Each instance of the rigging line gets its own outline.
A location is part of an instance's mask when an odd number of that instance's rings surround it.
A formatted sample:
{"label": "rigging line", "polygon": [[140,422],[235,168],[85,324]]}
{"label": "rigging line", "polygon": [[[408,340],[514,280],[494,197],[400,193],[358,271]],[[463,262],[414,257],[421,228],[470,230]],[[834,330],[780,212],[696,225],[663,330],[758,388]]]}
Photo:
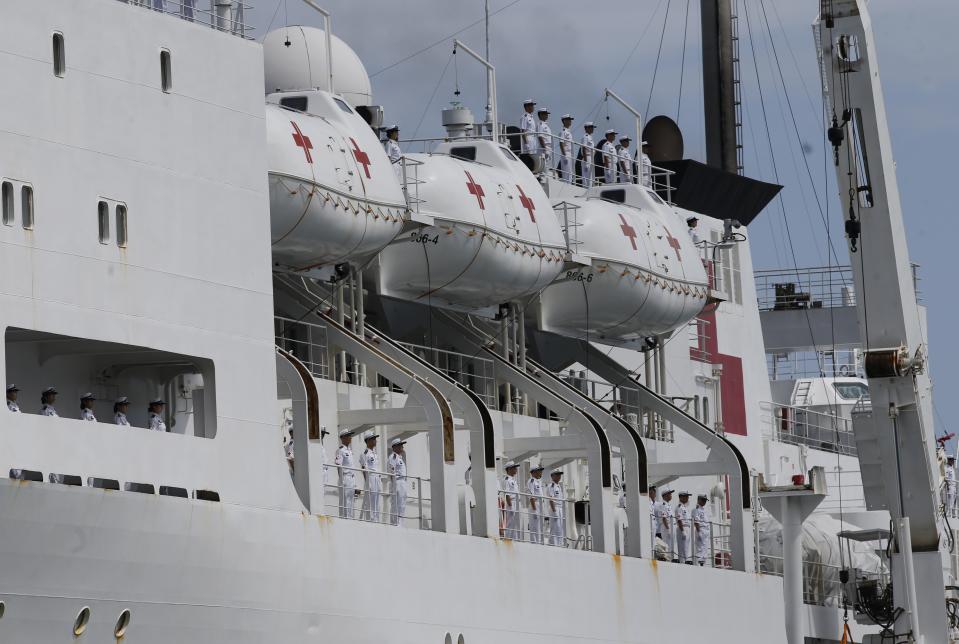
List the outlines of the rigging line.
{"label": "rigging line", "polygon": [[283,0],[278,0],[274,11],[266,29],[264,33],[264,36],[269,33],[276,18],[278,14],[280,7],[283,3]]}
{"label": "rigging line", "polygon": [[411,138],[415,140],[425,118],[428,113],[434,99],[447,72],[450,65],[454,58],[454,54],[451,54],[433,90],[415,129]]}
{"label": "rigging line", "polygon": [[[759,0],[767,32],[772,49],[774,59],[794,130],[801,152],[802,142],[794,110],[785,82],[780,60],[766,11],[765,6],[765,0]],[[828,227],[828,222],[825,217],[819,193],[816,189],[815,182],[806,155],[801,154],[808,179],[824,226]],[[827,250],[832,253],[839,264],[838,255],[831,243]]]}
{"label": "rigging line", "polygon": [[671,0],[667,0],[666,9],[664,17],[660,40],[650,88],[648,95],[646,107],[644,113],[643,120],[647,122],[649,110],[657,76],[660,62],[665,33],[668,23],[668,17],[671,4]]}
{"label": "rigging line", "polygon": [[[809,105],[812,114],[816,115],[814,121],[818,121],[818,109],[812,99],[811,94],[807,86],[805,78],[800,69],[797,58],[780,16],[775,1],[771,4],[774,15],[782,33],[782,36],[792,59],[793,65],[799,78]],[[816,123],[822,131],[826,130],[823,122]]]}
{"label": "rigging line", "polygon": [[680,69],[679,87],[677,109],[676,123],[679,124],[680,120],[684,75],[687,41],[689,12],[691,0],[687,0],[684,23],[682,55]]}
{"label": "rigging line", "polygon": [[[388,65],[369,75],[370,78],[375,77],[400,65],[440,45],[445,43],[466,31],[486,21],[486,16],[485,16],[449,35],[432,43],[393,63]],[[518,4],[521,0],[513,0],[512,2],[488,14],[490,18]]]}

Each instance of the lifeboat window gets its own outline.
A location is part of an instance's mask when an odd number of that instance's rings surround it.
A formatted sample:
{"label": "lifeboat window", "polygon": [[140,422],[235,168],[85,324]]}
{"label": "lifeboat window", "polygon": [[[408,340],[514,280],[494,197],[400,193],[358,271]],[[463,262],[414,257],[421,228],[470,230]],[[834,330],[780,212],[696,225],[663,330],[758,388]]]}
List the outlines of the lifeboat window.
{"label": "lifeboat window", "polygon": [[163,49],[160,53],[161,81],[161,88],[163,92],[167,93],[171,91],[173,86],[172,71],[172,65],[171,54],[169,50]]}
{"label": "lifeboat window", "polygon": [[333,100],[341,110],[349,114],[353,113],[352,109],[342,100],[338,98],[334,97]]}
{"label": "lifeboat window", "polygon": [[660,204],[665,204],[665,202],[660,198],[658,194],[651,190],[647,190],[648,193],[651,198],[656,202]]}
{"label": "lifeboat window", "polygon": [[29,230],[33,229],[34,223],[34,195],[32,186],[24,184],[21,188],[21,208],[22,228]]}
{"label": "lifeboat window", "polygon": [[13,184],[8,181],[3,181],[0,190],[0,200],[2,200],[2,221],[3,225],[12,226],[14,221],[14,207]]}
{"label": "lifeboat window", "polygon": [[65,47],[63,34],[59,32],[55,32],[52,37],[53,59],[53,68],[54,74],[58,77],[63,77],[66,71],[65,60]]}
{"label": "lifeboat window", "polygon": [[280,105],[294,111],[303,112],[307,112],[308,102],[308,98],[305,96],[297,96],[293,97],[285,97],[280,100]]}
{"label": "lifeboat window", "polygon": [[108,244],[110,240],[110,211],[108,203],[105,201],[98,201],[98,224],[99,240],[101,244]]}
{"label": "lifeboat window", "polygon": [[477,150],[475,146],[469,146],[467,147],[455,147],[450,149],[450,156],[461,159],[471,161],[476,161],[476,154]]}
{"label": "lifeboat window", "polygon": [[116,222],[116,242],[118,247],[122,248],[126,248],[128,239],[127,232],[127,209],[125,205],[119,204],[116,207],[116,212],[115,216]]}
{"label": "lifeboat window", "polygon": [[509,159],[515,161],[519,161],[515,154],[510,150],[504,147],[500,147],[502,153]]}
{"label": "lifeboat window", "polygon": [[604,199],[618,203],[625,203],[625,189],[617,189],[613,190],[606,190],[602,192],[601,197]]}

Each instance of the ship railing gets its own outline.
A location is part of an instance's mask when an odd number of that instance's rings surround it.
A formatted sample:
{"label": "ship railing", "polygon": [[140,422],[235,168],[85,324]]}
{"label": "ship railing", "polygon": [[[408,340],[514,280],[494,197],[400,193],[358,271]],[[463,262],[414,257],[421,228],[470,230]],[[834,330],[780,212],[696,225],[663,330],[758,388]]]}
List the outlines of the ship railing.
{"label": "ship railing", "polygon": [[409,211],[413,213],[419,213],[421,204],[426,202],[419,196],[419,186],[425,182],[419,178],[419,167],[425,164],[422,162],[403,155],[395,165],[394,169],[400,178],[403,192],[407,205]]}
{"label": "ship railing", "polygon": [[820,351],[796,351],[783,354],[770,353],[766,354],[767,370],[770,380],[794,380],[802,378],[837,377],[865,377],[857,348],[838,348],[834,351],[830,350]]}
{"label": "ship railing", "polygon": [[[341,466],[330,463],[323,466],[325,515],[346,519],[401,526],[426,530],[430,530],[430,479],[417,476],[398,477],[388,472]],[[405,509],[399,502],[398,495],[404,486],[406,490]],[[374,477],[379,477],[380,483],[379,492],[369,487]]]}
{"label": "ship railing", "polygon": [[[559,502],[545,495],[534,495],[523,492],[508,493],[500,490],[498,497],[499,538],[548,546],[576,549],[591,550],[592,542],[588,501],[577,501],[570,498]],[[560,509],[559,513],[555,512],[556,507]]]}
{"label": "ship railing", "polygon": [[834,414],[814,411],[805,408],[768,402],[761,402],[760,407],[763,413],[764,434],[774,440],[782,443],[807,446],[818,450],[852,456],[857,454],[851,420]]}
{"label": "ship railing", "polygon": [[[839,575],[841,567],[835,564],[813,561],[803,560],[802,564],[803,572],[803,596],[805,604],[820,606],[841,606],[843,601],[843,590]],[[783,557],[760,553],[758,563],[759,573],[777,576],[783,576]]]}
{"label": "ship railing", "polygon": [[579,228],[583,225],[578,222],[578,212],[581,206],[565,201],[553,205],[553,209],[562,222],[562,231],[566,240],[567,260],[578,254],[579,246],[583,243],[579,239]]}
{"label": "ship railing", "polygon": [[472,355],[410,343],[398,343],[428,363],[451,379],[466,387],[478,396],[488,408],[495,409],[497,388],[494,373],[494,365],[492,360]]}
{"label": "ship railing", "polygon": [[327,379],[331,376],[328,339],[326,326],[318,324],[304,322],[281,317],[274,317],[275,343],[277,347],[289,353],[303,363],[313,376],[318,378]]}
{"label": "ship railing", "polygon": [[863,487],[861,480],[861,472],[857,469],[833,468],[824,471],[826,483],[829,494],[821,503],[817,510],[822,512],[835,511],[863,511],[867,510]]}
{"label": "ship railing", "polygon": [[754,272],[758,306],[761,311],[779,311],[856,306],[856,299],[852,271],[849,266],[836,266],[793,269],[758,270]]}
{"label": "ship railing", "polygon": [[691,518],[686,527],[685,551],[679,539],[679,522],[675,516],[670,519],[671,532],[665,533],[657,522],[657,532],[660,536],[655,536],[652,548],[652,557],[660,561],[698,564],[701,560],[704,567],[731,569],[730,525],[713,521],[707,521],[707,533],[701,550],[696,539],[696,529]]}
{"label": "ship railing", "polygon": [[253,6],[243,2],[234,0],[118,0],[124,3],[143,7],[147,9],[175,16],[187,21],[206,25],[218,30],[234,34],[246,39],[252,39],[254,27],[245,23],[245,15],[247,11],[252,10]]}

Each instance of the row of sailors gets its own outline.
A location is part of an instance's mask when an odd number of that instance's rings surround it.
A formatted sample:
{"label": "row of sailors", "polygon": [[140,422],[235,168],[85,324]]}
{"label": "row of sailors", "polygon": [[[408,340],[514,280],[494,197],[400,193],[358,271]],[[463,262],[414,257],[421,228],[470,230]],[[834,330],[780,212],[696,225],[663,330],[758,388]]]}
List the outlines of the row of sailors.
{"label": "row of sailors", "polygon": [[[530,468],[530,478],[526,481],[528,528],[531,543],[546,544],[556,546],[565,546],[565,492],[561,484],[563,470],[553,469],[550,473],[551,482],[544,487],[542,478],[545,468],[541,465]],[[522,536],[521,516],[524,512],[520,502],[519,484],[516,478],[519,464],[513,461],[505,463],[505,474],[502,485],[504,503],[502,520],[505,538],[517,540]],[[545,520],[548,520],[548,537],[545,531]]]}
{"label": "row of sailors", "polygon": [[[628,136],[621,136],[616,146],[617,132],[613,129],[607,129],[600,149],[601,153],[603,179],[606,184],[638,182],[647,187],[652,186],[652,165],[647,153],[647,142],[642,140],[643,151],[639,158],[629,147],[632,139]],[[559,139],[559,161],[557,167],[558,179],[572,184],[576,175],[574,171],[574,159],[580,162],[580,173],[585,187],[590,187],[596,175],[594,165],[596,143],[593,137],[595,125],[592,121],[584,123],[584,133],[580,141],[578,154],[574,155],[574,139],[571,129],[574,116],[565,113],[561,118],[563,126]],[[532,98],[524,101],[524,113],[520,120],[521,140],[521,152],[542,155],[548,167],[552,168],[553,153],[552,132],[548,122],[550,111],[546,108],[535,109],[537,104]],[[638,163],[638,176],[634,175],[634,165]],[[534,110],[539,120],[538,124],[533,117]]]}
{"label": "row of sailors", "polygon": [[[665,544],[665,557],[675,563],[693,564],[693,556],[700,566],[704,566],[709,555],[711,543],[711,526],[706,507],[708,497],[702,494],[698,495],[696,506],[690,510],[689,501],[690,493],[683,491],[679,492],[679,503],[674,507],[671,502],[674,490],[670,489],[663,490],[661,500],[657,501],[657,486],[649,486],[651,533]],[[694,546],[694,551],[690,551],[690,545]]]}
{"label": "row of sailors", "polygon": [[[167,432],[167,427],[162,415],[167,403],[163,400],[158,398],[151,401],[148,406],[149,430]],[[42,391],[39,415],[50,417],[60,417],[55,406],[58,391],[53,387],[48,387]],[[90,422],[98,422],[95,413],[96,396],[88,392],[80,396],[80,406],[79,419]],[[114,404],[114,424],[118,426],[132,426],[127,417],[130,404],[128,397],[119,397]],[[8,384],[6,388],[6,399],[8,411],[15,413],[21,413],[18,401],[20,389],[16,384]]]}

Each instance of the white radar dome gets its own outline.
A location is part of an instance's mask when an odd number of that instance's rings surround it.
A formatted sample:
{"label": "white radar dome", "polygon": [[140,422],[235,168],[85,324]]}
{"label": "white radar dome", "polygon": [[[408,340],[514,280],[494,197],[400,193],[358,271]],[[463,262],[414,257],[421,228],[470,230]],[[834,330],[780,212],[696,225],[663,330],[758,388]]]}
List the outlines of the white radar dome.
{"label": "white radar dome", "polygon": [[[303,26],[290,26],[271,31],[263,40],[265,67],[265,94],[283,91],[318,89],[329,91],[325,33],[322,29]],[[334,93],[342,95],[352,106],[372,105],[371,82],[364,66],[357,54],[342,40],[333,35],[332,40],[333,74]]]}

